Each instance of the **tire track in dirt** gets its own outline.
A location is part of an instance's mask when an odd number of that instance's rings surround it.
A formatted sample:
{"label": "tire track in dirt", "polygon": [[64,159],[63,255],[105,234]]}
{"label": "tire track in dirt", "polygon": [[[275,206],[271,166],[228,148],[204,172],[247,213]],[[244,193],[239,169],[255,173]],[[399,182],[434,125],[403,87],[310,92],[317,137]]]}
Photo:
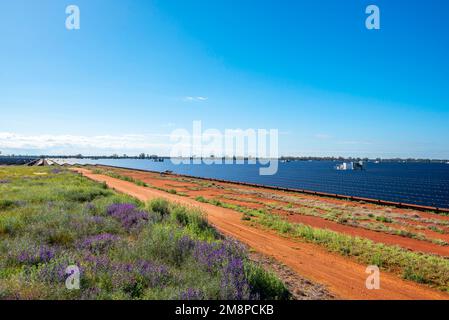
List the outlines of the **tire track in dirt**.
{"label": "tire track in dirt", "polygon": [[365,282],[368,275],[365,272],[366,266],[357,263],[349,259],[327,251],[323,248],[317,245],[285,238],[272,232],[256,228],[244,223],[241,219],[241,214],[231,210],[204,203],[200,203],[192,199],[149,188],[138,186],[133,183],[120,180],[103,175],[93,174],[88,170],[78,168],[74,170],[93,180],[106,183],[110,187],[119,192],[125,193],[143,201],[147,201],[156,198],[163,198],[184,205],[198,207],[206,211],[209,222],[224,234],[229,235],[248,245],[260,253],[270,256],[283,263],[299,274],[311,280],[324,285],[334,294],[341,299],[440,299],[449,300],[449,294],[444,293],[412,282],[401,279],[395,275],[385,272],[381,272],[381,290],[368,290],[365,286]]}

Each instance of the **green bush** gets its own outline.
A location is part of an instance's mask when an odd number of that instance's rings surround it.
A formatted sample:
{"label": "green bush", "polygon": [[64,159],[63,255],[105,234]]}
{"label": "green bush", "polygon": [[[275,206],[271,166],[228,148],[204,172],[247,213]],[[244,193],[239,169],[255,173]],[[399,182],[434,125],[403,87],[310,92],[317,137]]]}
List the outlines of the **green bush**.
{"label": "green bush", "polygon": [[83,189],[79,188],[77,189],[71,189],[63,191],[62,191],[60,195],[61,197],[70,201],[83,202],[89,202],[99,197],[105,197],[111,195],[111,192],[108,190],[98,188],[94,189]]}
{"label": "green bush", "polygon": [[377,221],[387,223],[391,223],[392,221],[392,219],[388,217],[382,216],[377,216],[376,219]]}
{"label": "green bush", "polygon": [[16,206],[17,205],[15,201],[4,199],[0,199],[0,210],[6,210]]}
{"label": "green bush", "polygon": [[152,199],[148,204],[148,208],[152,211],[158,213],[163,217],[169,215],[170,212],[169,203],[168,201],[162,198]]}
{"label": "green bush", "polygon": [[260,293],[260,300],[287,300],[291,298],[291,294],[285,286],[272,272],[266,271],[262,268],[252,263],[245,263],[245,272],[252,291]]}
{"label": "green bush", "polygon": [[199,202],[206,203],[209,201],[202,196],[199,196],[194,199]]}

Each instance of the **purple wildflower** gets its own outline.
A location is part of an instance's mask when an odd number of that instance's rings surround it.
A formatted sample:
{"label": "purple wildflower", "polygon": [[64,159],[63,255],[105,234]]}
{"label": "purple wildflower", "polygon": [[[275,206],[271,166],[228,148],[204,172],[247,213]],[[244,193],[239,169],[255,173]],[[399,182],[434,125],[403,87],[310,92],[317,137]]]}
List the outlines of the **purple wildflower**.
{"label": "purple wildflower", "polygon": [[149,220],[149,216],[147,212],[142,211],[138,211],[135,205],[131,204],[111,204],[107,209],[107,213],[121,222],[122,226],[128,231],[132,231],[133,230],[138,229],[145,223]]}
{"label": "purple wildflower", "polygon": [[0,184],[6,184],[10,183],[10,180],[0,180]]}
{"label": "purple wildflower", "polygon": [[38,247],[31,247],[21,251],[16,257],[16,261],[22,264],[34,265],[36,264],[49,262],[51,260],[55,257],[55,249],[44,245]]}
{"label": "purple wildflower", "polygon": [[43,246],[41,246],[39,250],[39,261],[46,262],[47,262],[54,258],[55,254],[55,250],[49,247]]}
{"label": "purple wildflower", "polygon": [[143,278],[147,285],[151,287],[157,287],[164,286],[170,278],[170,274],[169,269],[167,266],[159,264],[155,264],[151,262],[147,261],[140,261],[135,265],[134,270],[137,274]]}
{"label": "purple wildflower", "polygon": [[107,213],[112,216],[119,219],[136,210],[136,206],[133,204],[111,204],[107,209]]}
{"label": "purple wildflower", "polygon": [[84,258],[85,261],[89,267],[90,270],[95,274],[99,272],[105,272],[105,271],[109,272],[111,268],[111,262],[107,256],[103,255],[93,255],[89,253]]}
{"label": "purple wildflower", "polygon": [[188,236],[184,236],[177,240],[176,244],[176,248],[175,253],[176,251],[175,257],[175,261],[177,264],[181,264],[192,252],[195,247],[195,241],[193,240]]}
{"label": "purple wildflower", "polygon": [[226,252],[223,246],[217,243],[211,243],[198,241],[196,245],[194,251],[194,257],[208,272],[213,273],[217,272],[222,266],[224,262],[227,258]]}
{"label": "purple wildflower", "polygon": [[235,241],[226,240],[220,243],[211,243],[199,241],[196,244],[194,250],[194,256],[199,263],[205,267],[208,272],[214,273],[221,269],[227,261],[237,258],[241,259],[245,259],[245,251],[242,245]]}
{"label": "purple wildflower", "polygon": [[238,258],[233,258],[225,265],[222,271],[221,288],[220,293],[221,299],[228,300],[246,300],[250,299],[250,287],[245,274],[244,269],[244,265],[242,260]]}
{"label": "purple wildflower", "polygon": [[94,222],[96,224],[101,224],[103,223],[105,219],[103,217],[99,216],[91,216],[90,218],[92,222]]}
{"label": "purple wildflower", "polygon": [[245,274],[243,262],[246,256],[244,248],[241,244],[235,241],[226,240],[220,243],[210,243],[198,241],[195,246],[194,251],[194,256],[198,263],[205,268],[207,272],[221,275],[221,299],[234,299],[241,300],[250,298],[250,287]]}
{"label": "purple wildflower", "polygon": [[138,289],[140,290],[145,287],[164,287],[171,277],[170,271],[167,266],[158,264],[148,261],[139,261],[134,264],[128,263],[120,263],[112,265],[111,270],[113,287],[120,288],[132,295],[140,295],[134,291]]}
{"label": "purple wildflower", "polygon": [[58,283],[65,282],[69,275],[65,273],[67,268],[70,264],[66,262],[57,262],[59,263],[54,263],[46,264],[41,268],[39,270],[39,279],[45,282],[54,283]]}
{"label": "purple wildflower", "polygon": [[95,205],[89,202],[89,203],[86,204],[85,208],[87,211],[91,211],[95,210]]}
{"label": "purple wildflower", "polygon": [[201,290],[192,288],[188,288],[188,289],[180,293],[179,299],[182,300],[202,300],[205,298],[204,294]]}
{"label": "purple wildflower", "polygon": [[86,249],[93,253],[95,253],[100,254],[105,252],[111,248],[115,243],[117,241],[121,238],[118,236],[106,233],[102,234],[101,234],[85,238],[79,245],[80,250],[81,249]]}
{"label": "purple wildflower", "polygon": [[246,250],[245,248],[240,242],[233,240],[226,239],[226,240],[222,242],[222,244],[229,257],[231,257],[243,259],[246,257]]}
{"label": "purple wildflower", "polygon": [[147,221],[148,221],[148,213],[147,213],[143,211],[136,211],[121,219],[122,226],[127,230],[130,231],[130,230],[138,228]]}

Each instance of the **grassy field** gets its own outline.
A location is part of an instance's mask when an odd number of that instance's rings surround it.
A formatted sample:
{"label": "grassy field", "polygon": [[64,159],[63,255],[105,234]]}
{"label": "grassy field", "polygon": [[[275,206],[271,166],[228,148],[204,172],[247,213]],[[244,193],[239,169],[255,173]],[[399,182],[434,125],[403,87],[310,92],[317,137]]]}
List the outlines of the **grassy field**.
{"label": "grassy field", "polygon": [[[206,221],[201,212],[170,204],[163,200],[156,200],[145,204],[127,196],[118,194],[103,185],[91,181],[83,177],[59,168],[0,167],[0,299],[288,299],[290,295],[286,288],[275,276],[248,260],[246,249],[238,243],[221,237]],[[67,290],[65,283],[68,276],[67,266],[77,266],[81,273],[79,290]]]}

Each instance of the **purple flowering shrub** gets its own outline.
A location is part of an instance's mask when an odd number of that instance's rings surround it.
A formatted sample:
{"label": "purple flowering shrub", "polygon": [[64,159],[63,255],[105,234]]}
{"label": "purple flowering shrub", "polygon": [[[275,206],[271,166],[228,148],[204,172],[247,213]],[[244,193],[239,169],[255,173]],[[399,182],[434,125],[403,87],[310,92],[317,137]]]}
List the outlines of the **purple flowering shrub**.
{"label": "purple flowering shrub", "polygon": [[221,242],[215,242],[211,243],[203,241],[197,241],[194,250],[194,256],[197,261],[204,267],[206,271],[213,273],[214,272],[219,272],[224,266],[228,261],[237,258],[243,260],[246,256],[245,250],[243,246],[237,242],[230,240],[225,240]]}
{"label": "purple flowering shrub", "polygon": [[86,252],[84,255],[83,260],[85,263],[86,269],[93,274],[104,272],[108,272],[111,268],[111,262],[110,258],[106,255],[96,255],[89,253],[91,252]]}
{"label": "purple flowering shrub", "polygon": [[90,296],[96,292],[99,294],[103,291],[107,291],[111,293],[118,292],[122,292],[131,298],[140,298],[146,289],[151,289],[156,290],[163,289],[170,281],[173,277],[169,266],[147,260],[138,260],[131,262],[125,262],[118,259],[111,258],[106,255],[97,255],[86,253],[82,259],[82,263],[84,272],[84,283],[87,284],[86,290],[90,290]]}
{"label": "purple flowering shrub", "polygon": [[10,264],[15,265],[35,265],[48,262],[54,258],[56,254],[56,250],[50,246],[44,245],[37,246],[33,245],[30,245],[25,248],[20,249],[13,251],[8,252],[8,260]]}
{"label": "purple flowering shrub", "polygon": [[247,300],[251,298],[251,292],[249,283],[246,277],[244,267],[244,261],[240,258],[232,258],[225,263],[221,272],[221,283],[220,298],[227,300]]}
{"label": "purple flowering shrub", "polygon": [[86,249],[91,252],[95,254],[100,254],[108,252],[115,244],[121,237],[112,234],[104,233],[105,234],[100,234],[93,236],[88,237],[83,240],[76,246],[80,249]]}
{"label": "purple flowering shrub", "polygon": [[116,218],[120,219],[125,216],[135,211],[136,210],[136,206],[135,204],[125,203],[119,203],[117,204],[111,204],[111,205],[107,207],[107,214]]}
{"label": "purple flowering shrub", "polygon": [[190,237],[185,235],[176,240],[175,245],[174,255],[174,260],[177,265],[181,265],[191,254],[193,250],[195,247],[195,241],[190,238]]}
{"label": "purple flowering shrub", "polygon": [[244,247],[237,242],[230,240],[223,240],[225,241],[211,243],[200,241],[196,242],[193,254],[195,259],[204,270],[220,277],[220,299],[245,300],[255,297],[251,295],[250,285],[245,275],[244,262],[246,259],[246,253]]}
{"label": "purple flowering shrub", "polygon": [[123,229],[120,222],[115,219],[111,217],[98,215],[93,215],[85,211],[84,210],[81,214],[68,216],[63,229],[65,234],[75,233],[74,240],[75,247],[78,247],[85,238],[90,237],[97,236],[103,234],[111,234],[111,235],[123,233]]}
{"label": "purple flowering shrub", "polygon": [[188,288],[180,293],[178,299],[181,300],[201,300],[205,299],[205,295],[203,291],[202,293],[202,290],[193,288]]}
{"label": "purple flowering shrub", "polygon": [[150,261],[138,261],[135,263],[117,263],[113,264],[111,269],[112,278],[111,278],[113,287],[123,290],[127,294],[128,294],[133,298],[139,298],[147,288],[164,288],[169,282],[172,277],[170,270],[166,265],[154,263]]}
{"label": "purple flowering shrub", "polygon": [[147,223],[150,218],[148,212],[138,210],[134,204],[111,204],[107,209],[107,214],[113,217],[118,220],[121,224],[123,228],[129,232],[139,230],[143,225]]}
{"label": "purple flowering shrub", "polygon": [[67,261],[61,260],[56,260],[49,263],[45,264],[40,267],[37,272],[37,276],[40,281],[48,283],[57,284],[64,284],[66,280],[69,275],[66,272],[68,266],[72,264]]}

